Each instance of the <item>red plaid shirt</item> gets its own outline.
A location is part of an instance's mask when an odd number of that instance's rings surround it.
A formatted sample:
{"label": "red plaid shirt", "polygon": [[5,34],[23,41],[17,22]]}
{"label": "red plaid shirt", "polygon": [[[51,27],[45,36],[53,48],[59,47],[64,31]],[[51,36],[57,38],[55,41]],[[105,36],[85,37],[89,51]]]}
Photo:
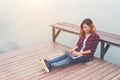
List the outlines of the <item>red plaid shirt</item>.
{"label": "red plaid shirt", "polygon": [[[98,43],[99,39],[99,35],[97,33],[93,33],[91,36],[90,35],[86,41],[85,46],[86,47],[82,50],[84,51],[89,50],[91,50],[92,53],[88,54],[83,54],[84,57],[88,60],[93,60],[94,54],[96,50]],[[78,46],[80,47],[76,50],[79,51],[80,51],[83,46],[83,44],[85,37],[80,37],[76,45],[77,46]]]}

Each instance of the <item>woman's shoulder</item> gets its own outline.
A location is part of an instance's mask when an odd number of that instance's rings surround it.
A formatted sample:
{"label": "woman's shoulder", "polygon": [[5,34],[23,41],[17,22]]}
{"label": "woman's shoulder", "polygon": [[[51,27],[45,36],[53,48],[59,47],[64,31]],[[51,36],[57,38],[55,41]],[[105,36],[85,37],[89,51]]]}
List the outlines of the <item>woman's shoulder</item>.
{"label": "woman's shoulder", "polygon": [[92,34],[94,38],[95,37],[100,38],[98,33],[94,33]]}

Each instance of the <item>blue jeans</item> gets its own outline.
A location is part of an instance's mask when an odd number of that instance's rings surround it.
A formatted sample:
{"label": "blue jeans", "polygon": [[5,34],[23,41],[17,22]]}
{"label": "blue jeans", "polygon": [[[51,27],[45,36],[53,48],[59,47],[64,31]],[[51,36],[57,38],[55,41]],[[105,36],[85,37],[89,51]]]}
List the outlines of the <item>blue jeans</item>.
{"label": "blue jeans", "polygon": [[64,54],[65,55],[62,55],[53,59],[49,60],[48,61],[48,62],[51,66],[51,68],[62,67],[72,63],[72,64],[79,63],[83,63],[87,61],[83,56],[79,57],[75,59],[73,59],[68,56]]}

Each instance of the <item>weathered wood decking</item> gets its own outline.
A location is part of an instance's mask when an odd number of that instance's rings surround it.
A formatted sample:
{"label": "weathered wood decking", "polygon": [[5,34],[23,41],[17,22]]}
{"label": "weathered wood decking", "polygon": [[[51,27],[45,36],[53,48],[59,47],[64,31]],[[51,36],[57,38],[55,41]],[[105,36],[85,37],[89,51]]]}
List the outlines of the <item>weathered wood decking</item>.
{"label": "weathered wood decking", "polygon": [[[120,39],[119,35],[117,35],[111,34],[111,36],[107,36],[110,35],[105,32],[102,32],[98,31],[99,35],[100,33],[101,41],[101,59],[96,58],[91,62],[89,62],[82,64],[69,65],[66,67],[54,69],[49,73],[45,73],[38,61],[39,58],[43,57],[47,59],[50,59],[63,54],[62,50],[61,49],[65,48],[69,49],[68,47],[55,42],[55,40],[59,34],[61,30],[64,31],[72,33],[79,34],[79,27],[76,25],[64,22],[62,23],[60,23],[52,25],[53,41],[44,45],[38,45],[23,49],[7,53],[3,54],[0,54],[0,80],[120,80],[120,66],[116,65],[106,61],[102,60],[104,57],[105,53],[109,47],[110,45],[114,45],[120,47]],[[104,43],[107,43],[107,45],[105,48]],[[58,29],[58,32],[56,33],[55,29]]]}
{"label": "weathered wood decking", "polygon": [[61,48],[68,48],[66,47],[54,42],[51,42],[42,46],[34,46],[29,48],[18,50],[16,51],[3,54],[0,55],[0,80],[120,80],[120,66],[116,65],[106,61],[95,58],[96,59],[92,62],[90,62],[83,64],[70,65],[66,67],[54,69],[49,73],[45,73],[45,72],[42,68],[38,62],[38,58],[43,57],[49,59],[62,54]]}

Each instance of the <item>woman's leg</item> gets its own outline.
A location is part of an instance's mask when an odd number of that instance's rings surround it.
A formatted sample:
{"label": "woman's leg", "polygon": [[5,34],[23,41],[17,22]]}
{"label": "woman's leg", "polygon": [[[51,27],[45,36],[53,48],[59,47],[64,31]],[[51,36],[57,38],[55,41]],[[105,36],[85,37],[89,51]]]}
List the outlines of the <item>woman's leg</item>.
{"label": "woman's leg", "polygon": [[50,63],[52,63],[60,61],[66,58],[68,56],[64,54],[65,55],[62,55],[58,57],[54,58],[50,60],[46,60]]}
{"label": "woman's leg", "polygon": [[46,72],[50,72],[52,68],[63,66],[64,66],[70,63],[71,62],[71,58],[66,55],[61,55],[63,56],[60,56],[51,60],[47,60],[41,59],[42,65],[43,63],[43,68],[44,68]]}
{"label": "woman's leg", "polygon": [[70,64],[72,59],[70,57],[66,57],[66,58],[57,62],[51,63],[51,68],[62,67],[66,65]]}
{"label": "woman's leg", "polygon": [[74,59],[71,60],[71,63],[75,64],[76,63],[84,63],[88,61],[82,56],[81,57]]}

